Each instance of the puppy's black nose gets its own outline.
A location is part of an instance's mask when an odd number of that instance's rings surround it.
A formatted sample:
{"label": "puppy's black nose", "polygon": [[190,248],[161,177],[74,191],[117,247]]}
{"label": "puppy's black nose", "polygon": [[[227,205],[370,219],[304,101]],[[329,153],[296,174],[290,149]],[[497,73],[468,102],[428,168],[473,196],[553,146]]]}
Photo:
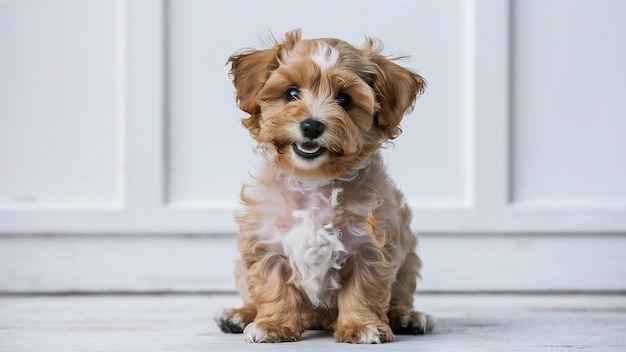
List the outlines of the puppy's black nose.
{"label": "puppy's black nose", "polygon": [[315,139],[321,135],[325,129],[325,124],[313,118],[309,118],[301,122],[300,125],[301,130],[304,136],[311,139]]}

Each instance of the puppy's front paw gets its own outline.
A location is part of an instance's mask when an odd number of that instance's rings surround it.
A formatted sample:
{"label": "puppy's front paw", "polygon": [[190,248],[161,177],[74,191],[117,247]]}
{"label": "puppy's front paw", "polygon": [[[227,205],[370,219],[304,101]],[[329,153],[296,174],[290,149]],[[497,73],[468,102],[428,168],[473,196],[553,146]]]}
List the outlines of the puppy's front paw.
{"label": "puppy's front paw", "polygon": [[232,309],[224,309],[219,311],[214,318],[218,325],[221,330],[226,333],[242,333],[245,327],[243,318],[241,314]]}
{"label": "puppy's front paw", "polygon": [[254,322],[245,327],[244,333],[245,341],[251,343],[261,343],[290,342],[294,342],[300,340],[302,334],[295,329],[279,325],[266,322]]}
{"label": "puppy's front paw", "polygon": [[390,325],[394,333],[399,334],[426,334],[432,332],[434,325],[434,319],[430,316],[420,312],[414,311],[401,311],[393,309],[388,313]]}
{"label": "puppy's front paw", "polygon": [[382,324],[367,324],[365,325],[343,325],[336,328],[334,335],[336,342],[341,342],[363,344],[379,344],[385,342],[390,342],[396,340],[389,326]]}

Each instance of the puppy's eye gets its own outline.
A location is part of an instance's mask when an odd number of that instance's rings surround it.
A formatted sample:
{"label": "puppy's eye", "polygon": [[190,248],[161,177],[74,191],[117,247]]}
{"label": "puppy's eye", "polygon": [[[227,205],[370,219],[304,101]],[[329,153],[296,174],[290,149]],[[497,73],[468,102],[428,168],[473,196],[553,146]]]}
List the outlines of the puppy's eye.
{"label": "puppy's eye", "polygon": [[291,87],[286,91],[284,95],[286,100],[289,102],[292,101],[299,99],[300,95],[300,92],[298,88],[294,86],[292,87]]}
{"label": "puppy's eye", "polygon": [[352,98],[346,93],[342,92],[337,95],[336,100],[339,105],[345,110],[347,110],[351,108],[353,104]]}

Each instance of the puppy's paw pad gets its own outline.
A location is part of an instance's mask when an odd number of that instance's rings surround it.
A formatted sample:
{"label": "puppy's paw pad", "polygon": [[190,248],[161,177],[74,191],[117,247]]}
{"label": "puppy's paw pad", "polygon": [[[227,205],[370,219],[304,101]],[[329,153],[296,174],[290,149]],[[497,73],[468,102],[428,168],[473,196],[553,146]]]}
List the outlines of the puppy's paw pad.
{"label": "puppy's paw pad", "polygon": [[218,312],[214,318],[218,325],[221,330],[226,333],[242,333],[244,330],[244,322],[240,314],[236,313],[228,309],[224,309]]}
{"label": "puppy's paw pad", "polygon": [[372,325],[370,325],[361,331],[358,343],[363,344],[378,344],[382,343],[380,333],[376,327]]}
{"label": "puppy's paw pad", "polygon": [[388,326],[379,326],[372,324],[366,324],[368,325],[356,326],[347,326],[342,328],[338,328],[335,332],[335,338],[337,342],[341,342],[361,344],[381,344],[381,343],[394,341],[395,338],[391,330]]}
{"label": "puppy's paw pad", "polygon": [[259,327],[258,327],[256,323],[252,323],[247,326],[243,332],[244,334],[245,341],[249,343],[254,343],[267,342],[267,334],[265,330]]}
{"label": "puppy's paw pad", "polygon": [[404,315],[392,317],[390,317],[390,321],[393,332],[399,334],[426,334],[432,332],[435,324],[434,320],[431,316],[415,311],[411,311]]}
{"label": "puppy's paw pad", "polygon": [[285,327],[275,328],[271,328],[262,323],[252,322],[243,330],[245,341],[249,343],[264,343],[287,342],[294,342],[300,340],[300,334]]}

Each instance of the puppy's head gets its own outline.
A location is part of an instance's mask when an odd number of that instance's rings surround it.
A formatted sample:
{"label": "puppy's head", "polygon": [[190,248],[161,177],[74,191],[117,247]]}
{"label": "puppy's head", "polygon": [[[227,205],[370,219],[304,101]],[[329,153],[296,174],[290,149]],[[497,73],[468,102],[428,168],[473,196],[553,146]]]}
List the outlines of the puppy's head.
{"label": "puppy's head", "polygon": [[402,118],[412,107],[417,96],[423,92],[426,84],[422,77],[398,65],[380,54],[382,48],[379,42],[369,39],[361,50],[341,40],[324,38],[320,39],[301,40],[300,31],[296,30],[286,34],[283,41],[277,41],[267,50],[251,50],[234,55],[229,60],[239,108],[251,115],[242,122],[256,141],[274,149],[274,162],[282,169],[298,177],[326,180],[349,176],[364,167],[372,153],[380,147],[382,142],[395,138],[401,132],[399,125]]}

